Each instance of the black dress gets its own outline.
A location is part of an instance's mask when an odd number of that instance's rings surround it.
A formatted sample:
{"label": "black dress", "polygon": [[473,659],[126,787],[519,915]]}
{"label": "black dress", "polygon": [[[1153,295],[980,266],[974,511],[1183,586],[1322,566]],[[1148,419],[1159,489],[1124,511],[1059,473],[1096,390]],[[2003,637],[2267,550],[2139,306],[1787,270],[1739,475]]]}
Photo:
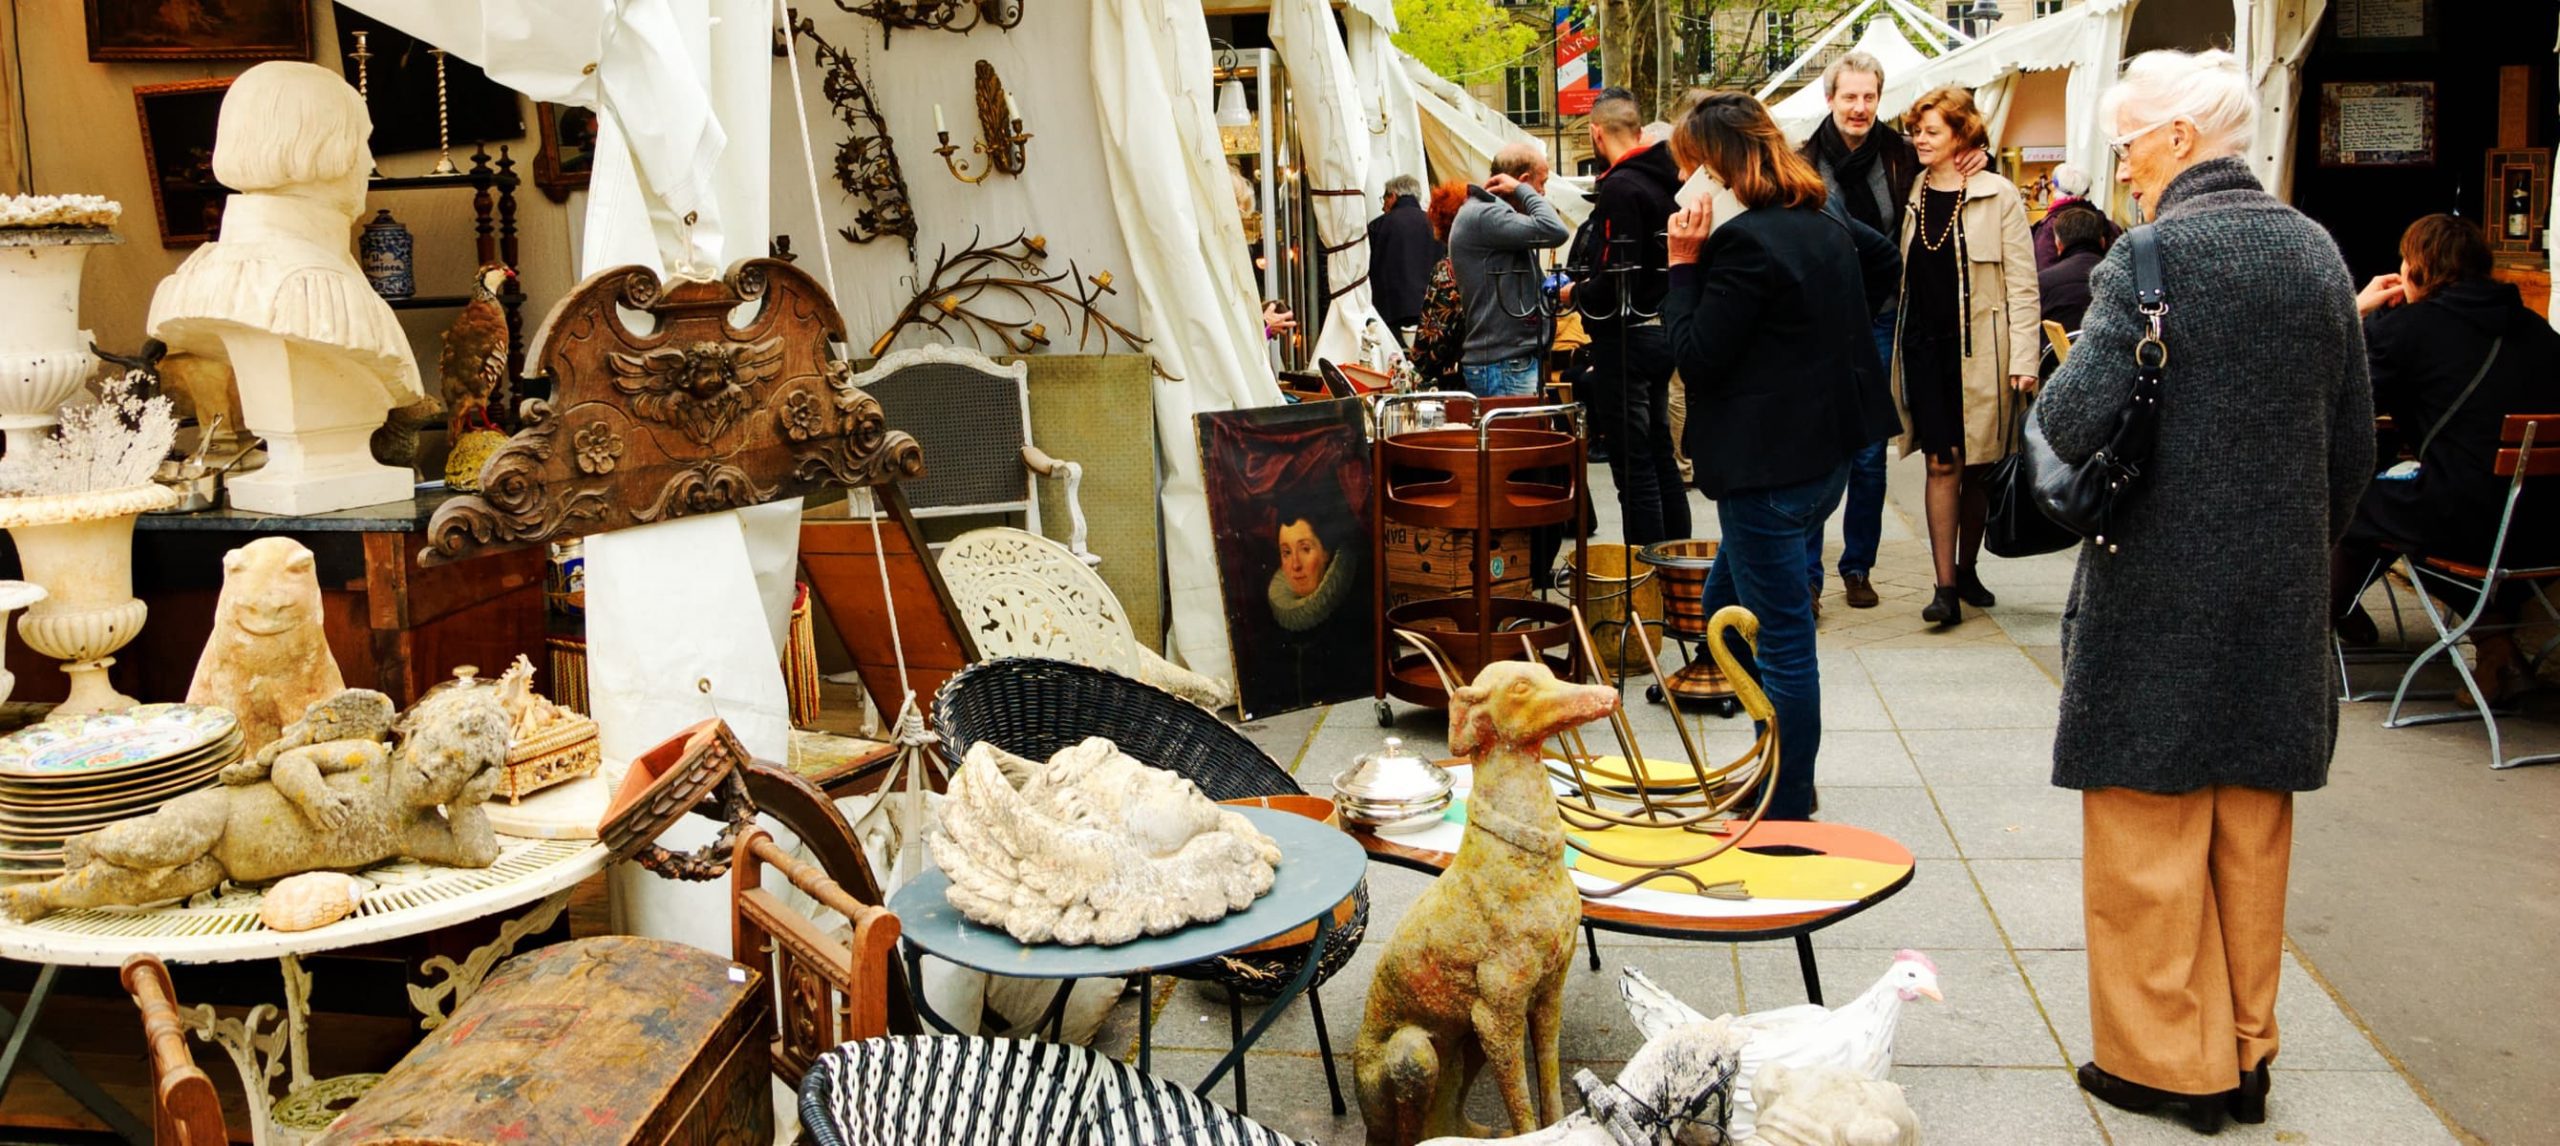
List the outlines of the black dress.
{"label": "black dress", "polygon": [[1901,316],[1902,385],[1917,450],[1935,456],[1963,449],[1966,440],[1962,370],[1964,327],[1958,278],[1963,241],[1960,218],[1964,192],[1926,188],[1914,224],[1914,235],[1906,250],[1906,283]]}

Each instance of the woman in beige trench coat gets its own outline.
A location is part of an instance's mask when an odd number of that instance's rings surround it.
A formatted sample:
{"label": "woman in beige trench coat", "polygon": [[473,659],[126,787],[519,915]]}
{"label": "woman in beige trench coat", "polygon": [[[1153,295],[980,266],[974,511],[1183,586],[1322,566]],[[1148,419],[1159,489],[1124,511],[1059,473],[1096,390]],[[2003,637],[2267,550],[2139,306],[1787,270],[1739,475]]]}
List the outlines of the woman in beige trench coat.
{"label": "woman in beige trench coat", "polygon": [[1909,135],[1924,169],[1914,183],[1901,234],[1904,274],[1892,374],[1894,392],[1903,417],[1902,452],[1928,455],[1927,518],[1933,552],[1936,594],[1922,616],[1941,627],[1961,622],[1963,603],[1987,608],[1996,602],[1975,571],[1988,506],[1983,478],[2010,448],[2010,429],[2038,379],[2040,309],[2032,243],[2022,195],[2013,183],[1987,171],[1965,176],[1956,169],[1956,157],[1987,145],[1987,130],[1966,89],[1950,85],[1921,96],[1908,115]]}

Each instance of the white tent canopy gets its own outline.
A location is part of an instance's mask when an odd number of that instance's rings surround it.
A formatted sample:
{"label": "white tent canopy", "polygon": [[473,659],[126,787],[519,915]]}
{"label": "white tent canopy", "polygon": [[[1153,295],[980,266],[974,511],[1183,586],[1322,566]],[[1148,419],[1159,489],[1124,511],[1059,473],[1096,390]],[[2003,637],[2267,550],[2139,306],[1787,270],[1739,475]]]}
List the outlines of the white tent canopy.
{"label": "white tent canopy", "polygon": [[[1399,55],[1404,73],[1411,82],[1421,121],[1421,136],[1430,169],[1429,182],[1459,179],[1478,183],[1487,175],[1492,154],[1508,143],[1523,142],[1546,149],[1546,144],[1408,55]],[[1551,180],[1545,196],[1569,225],[1578,225],[1589,213],[1587,188],[1579,181],[1560,177]]]}
{"label": "white tent canopy", "polygon": [[1317,357],[1338,363],[1370,361],[1363,351],[1364,337],[1373,346],[1394,346],[1395,336],[1378,316],[1371,297],[1366,227],[1377,192],[1370,170],[1370,134],[1363,124],[1364,108],[1343,40],[1336,35],[1333,14],[1324,0],[1276,0],[1269,30],[1274,46],[1289,63],[1287,76],[1317,236],[1324,249],[1326,280],[1333,292],[1314,346]]}

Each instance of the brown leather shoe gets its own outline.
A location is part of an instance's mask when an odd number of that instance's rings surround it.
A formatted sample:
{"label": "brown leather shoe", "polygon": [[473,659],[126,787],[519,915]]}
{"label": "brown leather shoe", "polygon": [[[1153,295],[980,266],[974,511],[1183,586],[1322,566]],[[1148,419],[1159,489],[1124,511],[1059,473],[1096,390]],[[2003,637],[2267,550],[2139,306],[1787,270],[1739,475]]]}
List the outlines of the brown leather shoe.
{"label": "brown leather shoe", "polygon": [[1861,609],[1874,608],[1880,604],[1880,598],[1872,586],[1868,575],[1843,573],[1840,577],[1844,587],[1845,602],[1850,608]]}

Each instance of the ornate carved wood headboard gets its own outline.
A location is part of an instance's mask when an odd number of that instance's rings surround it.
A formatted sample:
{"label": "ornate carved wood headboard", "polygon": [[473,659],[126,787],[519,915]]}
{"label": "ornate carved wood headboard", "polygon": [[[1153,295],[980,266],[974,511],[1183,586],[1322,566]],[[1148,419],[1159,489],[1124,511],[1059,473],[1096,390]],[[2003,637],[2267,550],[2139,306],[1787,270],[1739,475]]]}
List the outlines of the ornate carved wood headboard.
{"label": "ornate carved wood headboard", "polygon": [[[666,288],[649,268],[628,265],[591,275],[555,306],[535,335],[537,369],[555,383],[552,401],[529,404],[525,426],[483,465],[480,494],[448,500],[432,518],[420,564],[435,565],[483,554],[852,486],[878,486],[924,474],[922,450],[909,434],[889,429],[878,402],[849,383],[850,372],[830,347],[844,338],[844,323],[821,285],[780,259],[758,258],[740,261],[721,280],[680,280]],[[647,318],[640,331],[625,322],[627,311]]]}

